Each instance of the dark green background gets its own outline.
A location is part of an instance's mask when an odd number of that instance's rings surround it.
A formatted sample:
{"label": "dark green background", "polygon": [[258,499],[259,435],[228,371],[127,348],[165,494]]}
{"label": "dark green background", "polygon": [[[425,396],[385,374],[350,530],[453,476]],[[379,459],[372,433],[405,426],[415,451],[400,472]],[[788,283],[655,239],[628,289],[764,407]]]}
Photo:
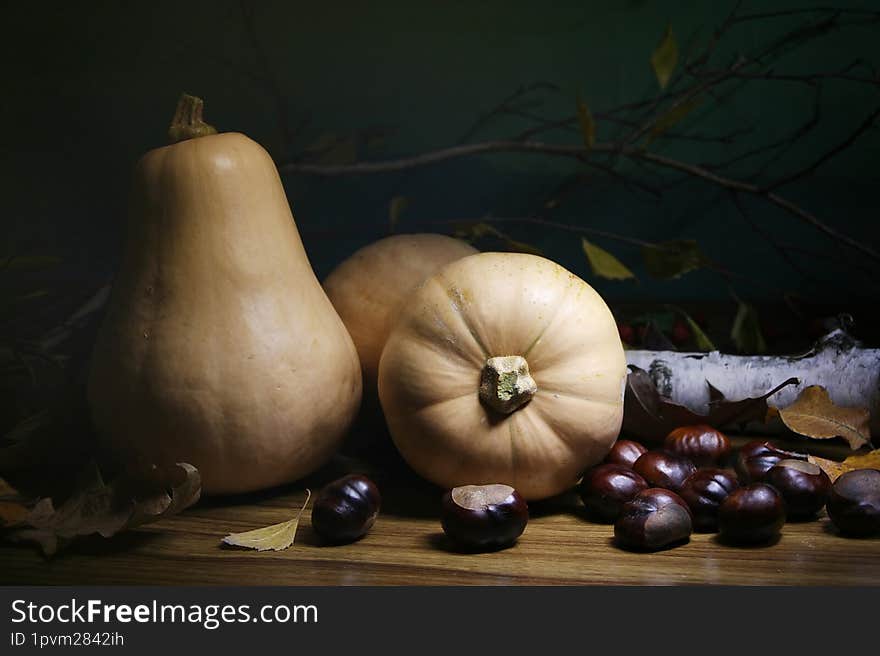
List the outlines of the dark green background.
{"label": "dark green background", "polygon": [[[541,111],[552,118],[571,113],[579,91],[595,111],[652,94],[657,85],[647,60],[669,22],[683,49],[693,33],[704,39],[729,10],[727,2],[280,2],[255,2],[255,28],[286,105],[282,117],[268,87],[255,77],[261,63],[246,35],[237,2],[160,2],[22,3],[4,8],[2,127],[4,252],[57,253],[64,258],[47,283],[85,290],[110,277],[118,260],[131,168],[140,154],[161,144],[178,95],[184,90],[206,98],[208,119],[222,130],[240,130],[261,143],[280,161],[326,133],[341,135],[374,126],[394,130],[384,143],[359,155],[376,160],[454,144],[475,120],[520,85],[543,80],[560,86]],[[752,301],[778,302],[785,290],[844,306],[874,297],[876,277],[855,265],[856,257],[782,211],[755,201],[747,204],[756,221],[781,239],[820,254],[800,257],[801,264],[826,282],[807,282],[735,214],[723,194],[704,184],[680,184],[657,203],[597,177],[553,213],[554,218],[650,240],[693,238],[716,261],[757,281],[734,283],[735,292]],[[357,247],[388,233],[388,202],[397,194],[411,202],[401,218],[400,231],[438,229],[428,222],[484,216],[523,216],[535,212],[574,165],[569,160],[500,154],[452,161],[408,173],[331,179],[285,176],[288,195],[314,267],[321,277]],[[787,187],[786,194],[841,230],[877,246],[878,129],[874,129],[805,184]],[[533,244],[593,284],[611,301],[730,300],[727,284],[713,272],[697,272],[665,283],[647,278],[635,248],[597,239],[638,273],[640,283],[599,281],[591,275],[576,238],[533,228],[511,228],[515,237]],[[744,145],[777,136],[809,115],[810,92],[802,85],[757,83],[739,90],[726,105],[698,110],[685,127],[702,132],[723,131],[743,122],[757,126]],[[792,169],[843,137],[880,102],[876,88],[832,82],[823,97],[823,127],[780,163],[779,173]],[[829,70],[858,57],[876,60],[879,25],[832,34],[779,62],[778,71],[795,72]],[[718,61],[794,25],[796,19],[776,19],[736,27]],[[662,140],[651,148],[698,163],[725,150]],[[512,135],[524,124],[506,119],[477,134],[478,139]],[[294,143],[284,146],[280,120],[294,127],[307,115],[311,122]],[[776,1],[745,4],[747,10],[803,5]],[[546,138],[577,143],[578,133],[554,133]],[[610,127],[599,123],[599,139],[613,136]]]}

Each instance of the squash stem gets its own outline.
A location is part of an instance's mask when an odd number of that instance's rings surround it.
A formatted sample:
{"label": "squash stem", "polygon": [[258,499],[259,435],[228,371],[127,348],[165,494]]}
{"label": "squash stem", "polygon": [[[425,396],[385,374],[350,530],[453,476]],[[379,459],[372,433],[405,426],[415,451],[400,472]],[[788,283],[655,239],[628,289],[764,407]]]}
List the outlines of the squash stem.
{"label": "squash stem", "polygon": [[175,113],[168,131],[168,137],[171,144],[190,139],[216,134],[217,130],[212,126],[204,122],[203,115],[204,101],[198,97],[183,93],[178,102]]}
{"label": "squash stem", "polygon": [[503,414],[509,414],[528,402],[537,391],[537,386],[530,373],[527,361],[522,356],[499,356],[489,358],[482,371],[479,395],[482,402],[492,409]]}

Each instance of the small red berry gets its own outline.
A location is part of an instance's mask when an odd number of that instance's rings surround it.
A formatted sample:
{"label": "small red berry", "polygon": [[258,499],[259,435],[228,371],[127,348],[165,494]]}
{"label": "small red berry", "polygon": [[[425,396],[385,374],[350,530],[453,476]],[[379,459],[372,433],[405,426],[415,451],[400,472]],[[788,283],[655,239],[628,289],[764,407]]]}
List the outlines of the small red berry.
{"label": "small red berry", "polygon": [[635,331],[631,324],[618,322],[617,325],[621,341],[628,345],[633,345],[635,338]]}
{"label": "small red berry", "polygon": [[692,332],[688,324],[684,320],[676,319],[673,325],[670,337],[672,342],[677,346],[683,346],[691,340],[692,336]]}

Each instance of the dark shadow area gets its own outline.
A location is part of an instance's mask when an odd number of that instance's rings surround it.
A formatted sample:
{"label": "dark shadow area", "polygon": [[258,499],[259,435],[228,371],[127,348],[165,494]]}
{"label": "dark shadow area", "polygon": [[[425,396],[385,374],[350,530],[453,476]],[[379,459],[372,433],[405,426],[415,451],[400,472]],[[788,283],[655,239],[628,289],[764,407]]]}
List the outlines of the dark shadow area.
{"label": "dark shadow area", "polygon": [[759,541],[752,541],[732,540],[719,534],[713,538],[713,542],[720,545],[745,549],[760,549],[774,546],[780,542],[784,536],[780,533],[767,540]]}
{"label": "dark shadow area", "polygon": [[122,531],[109,539],[96,534],[85,536],[78,538],[56,554],[49,560],[61,559],[69,555],[105,556],[124,553],[131,550],[149,547],[153,542],[163,537],[159,531],[138,530]]}
{"label": "dark shadow area", "polygon": [[668,544],[660,548],[652,549],[643,549],[621,545],[613,536],[607,539],[608,545],[613,548],[622,551],[633,553],[649,554],[650,553],[659,553],[671,550],[675,548],[689,543],[690,539],[688,538]]}
{"label": "dark shadow area", "polygon": [[502,546],[494,548],[469,548],[450,540],[446,534],[441,531],[429,534],[425,538],[427,544],[432,548],[449,553],[464,555],[471,555],[485,553],[497,553],[515,547],[518,541]]}

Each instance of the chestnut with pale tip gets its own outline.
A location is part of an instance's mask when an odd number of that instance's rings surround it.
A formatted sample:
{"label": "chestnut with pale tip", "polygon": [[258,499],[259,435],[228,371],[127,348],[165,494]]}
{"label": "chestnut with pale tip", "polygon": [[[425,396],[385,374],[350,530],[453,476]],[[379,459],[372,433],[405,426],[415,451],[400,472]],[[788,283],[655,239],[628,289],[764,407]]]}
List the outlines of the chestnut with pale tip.
{"label": "chestnut with pale tip", "polygon": [[880,534],[880,469],[859,469],[844,473],[833,484],[826,509],[832,522],[843,535],[858,537]]}
{"label": "chestnut with pale tip", "polygon": [[591,518],[604,522],[613,522],[619,515],[624,504],[632,499],[641,491],[649,487],[643,477],[630,468],[622,465],[606,463],[592,468],[585,473],[582,480],[577,489],[580,496]]}
{"label": "chestnut with pale tip", "polygon": [[680,489],[684,482],[696,469],[692,461],[687,457],[661,450],[651,450],[639,457],[633,465],[633,470],[644,478],[651,487],[657,487],[667,489],[676,492]]}
{"label": "chestnut with pale tip", "polygon": [[637,442],[630,440],[622,439],[616,441],[604,459],[604,463],[621,465],[632,468],[636,460],[648,450],[645,446]]}
{"label": "chestnut with pale tip", "polygon": [[829,477],[820,467],[813,463],[795,459],[785,459],[780,461],[767,472],[765,481],[777,489],[785,500],[786,514],[789,519],[803,520],[814,517],[825,505],[828,499],[832,485]]}
{"label": "chestnut with pale tip", "polygon": [[323,487],[316,496],[311,515],[312,528],[326,542],[334,544],[351,543],[361,538],[372,528],[378,515],[381,503],[381,496],[375,484],[365,476],[357,474],[351,474],[336,480]]}
{"label": "chestnut with pale tip", "polygon": [[785,507],[781,494],[773,487],[765,483],[755,483],[733,491],[720,505],[718,516],[719,535],[728,542],[757,544],[771,541],[776,538],[785,522]]}
{"label": "chestnut with pale tip", "polygon": [[686,541],[691,535],[693,526],[691,513],[686,503],[676,493],[660,488],[648,488],[624,505],[614,527],[615,542],[624,549],[643,551],[654,551],[670,547]]}
{"label": "chestnut with pale tip", "polygon": [[490,484],[488,485],[467,485],[454,488],[444,494],[442,502],[442,527],[445,533],[456,545],[471,550],[494,550],[512,546],[524,531],[529,517],[527,504],[523,497],[511,486],[503,484]]}
{"label": "chestnut with pale tip", "polygon": [[715,467],[725,463],[731,452],[731,444],[726,435],[709,425],[688,425],[679,427],[670,432],[665,439],[664,444],[665,450],[687,457],[698,467]]}
{"label": "chestnut with pale tip", "polygon": [[745,485],[763,481],[768,471],[782,460],[787,459],[806,460],[808,455],[784,450],[767,441],[755,440],[744,445],[739,449],[735,462],[735,468],[741,484]]}

